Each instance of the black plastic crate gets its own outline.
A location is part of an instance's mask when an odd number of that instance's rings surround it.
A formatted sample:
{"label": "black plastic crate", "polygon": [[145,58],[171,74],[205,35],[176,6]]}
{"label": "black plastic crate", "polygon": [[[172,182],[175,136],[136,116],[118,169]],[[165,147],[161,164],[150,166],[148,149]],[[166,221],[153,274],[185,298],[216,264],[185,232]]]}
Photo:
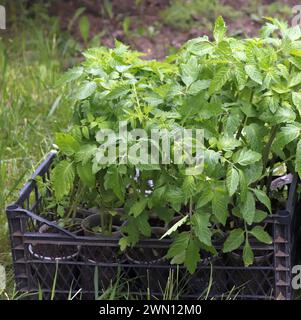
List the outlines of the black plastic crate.
{"label": "black plastic crate", "polygon": [[[217,257],[205,259],[198,267],[194,275],[189,275],[183,266],[173,266],[165,259],[153,261],[147,259],[154,251],[167,252],[170,240],[158,240],[146,239],[141,241],[132,249],[127,250],[123,255],[117,255],[118,247],[118,239],[106,238],[98,239],[90,237],[78,236],[61,228],[53,221],[45,219],[40,215],[41,199],[35,177],[49,178],[55,153],[51,153],[38,169],[31,180],[23,188],[16,203],[7,207],[7,214],[9,226],[16,285],[19,292],[42,292],[45,299],[49,298],[51,294],[55,276],[55,299],[66,299],[70,295],[80,291],[79,298],[84,299],[93,299],[97,288],[100,292],[116,280],[118,273],[125,282],[124,290],[135,297],[162,297],[168,279],[172,275],[175,280],[175,297],[196,299],[206,296],[216,298],[234,297],[238,299],[292,299],[293,293],[291,286],[291,268],[294,258],[294,240],[296,215],[295,210],[297,182],[295,177],[289,188],[289,194],[286,209],[279,211],[264,222],[267,226],[273,238],[273,245],[266,245],[255,242],[251,243],[255,253],[255,263],[247,268],[243,265],[239,254],[224,254],[220,253]],[[206,291],[210,286],[210,293]]]}

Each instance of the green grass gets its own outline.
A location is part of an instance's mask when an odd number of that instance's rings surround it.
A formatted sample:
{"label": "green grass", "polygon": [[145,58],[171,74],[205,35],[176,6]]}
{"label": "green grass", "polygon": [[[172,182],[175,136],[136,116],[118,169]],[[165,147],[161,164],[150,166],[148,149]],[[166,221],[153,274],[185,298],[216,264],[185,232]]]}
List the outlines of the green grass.
{"label": "green grass", "polygon": [[[6,10],[12,14],[8,18],[8,27],[6,31],[0,31],[0,165],[0,264],[4,265],[8,274],[8,280],[12,278],[10,269],[11,261],[7,234],[8,230],[5,214],[5,206],[16,199],[19,188],[29,176],[42,158],[51,148],[54,132],[67,126],[72,110],[61,87],[56,87],[55,84],[66,68],[74,63],[74,58],[79,56],[78,51],[79,47],[72,38],[60,31],[57,19],[49,18],[42,7],[35,7],[30,11],[26,10],[20,5],[17,19],[14,17],[16,6],[12,6],[14,10]],[[14,295],[12,281],[8,281],[8,286],[7,291],[10,296]]]}
{"label": "green grass", "polygon": [[[188,30],[192,28],[201,28],[205,30],[211,30],[213,23],[218,16],[221,15],[225,18],[231,21],[242,18],[246,19],[250,18],[255,21],[260,22],[264,16],[270,16],[287,19],[291,19],[292,9],[289,5],[282,3],[282,1],[276,1],[270,4],[263,4],[263,1],[259,0],[251,0],[246,3],[246,5],[237,10],[229,5],[225,4],[218,0],[171,0],[169,6],[161,12],[164,23],[173,27],[176,29]],[[238,33],[243,33],[242,30],[237,30]]]}
{"label": "green grass", "polygon": [[248,5],[244,10],[245,14],[250,16],[251,19],[256,22],[260,22],[262,21],[262,17],[272,17],[280,19],[285,19],[289,21],[292,19],[292,6],[290,6],[286,4],[281,1],[276,1],[269,4],[262,4],[262,1],[257,0],[253,0],[248,3]]}
{"label": "green grass", "polygon": [[[189,277],[185,279],[185,277],[179,279],[179,269],[174,270],[170,270],[166,283],[165,287],[161,288],[161,296],[155,296],[150,294],[150,288],[147,289],[147,295],[137,293],[133,294],[131,293],[129,288],[131,284],[130,282],[138,278],[131,279],[127,279],[127,276],[118,271],[115,281],[110,284],[106,289],[99,288],[98,268],[96,268],[94,278],[94,300],[164,300],[173,301],[181,300],[182,295],[184,295],[189,286]],[[24,298],[32,297],[37,300],[42,300],[46,299],[41,288],[36,292],[20,294],[14,291],[10,295],[6,294],[3,294],[3,298],[7,300],[16,300]],[[215,300],[215,298],[211,298],[210,295],[214,281],[212,277],[212,269],[207,287],[195,300]],[[239,288],[234,288],[217,298],[220,300],[236,300],[238,294],[243,287]],[[80,288],[76,293],[71,287],[69,293],[66,299],[69,300],[80,300],[84,299]],[[48,300],[55,300],[56,290],[56,274],[55,274],[50,295],[48,295]]]}
{"label": "green grass", "polygon": [[167,8],[162,12],[162,16],[163,20],[166,24],[178,29],[188,30],[194,27],[198,28],[200,27],[205,28],[211,30],[212,24],[219,15],[223,15],[223,17],[228,18],[236,18],[241,16],[241,12],[235,10],[230,6],[221,4],[219,0],[172,0]]}

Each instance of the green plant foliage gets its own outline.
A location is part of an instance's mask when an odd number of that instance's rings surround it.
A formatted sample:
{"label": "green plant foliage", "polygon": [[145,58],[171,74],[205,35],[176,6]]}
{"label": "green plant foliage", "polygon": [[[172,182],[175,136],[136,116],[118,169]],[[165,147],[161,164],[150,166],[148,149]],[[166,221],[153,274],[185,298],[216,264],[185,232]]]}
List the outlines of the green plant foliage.
{"label": "green plant foliage", "polygon": [[60,201],[64,196],[69,194],[72,188],[75,176],[75,171],[73,165],[73,163],[65,160],[63,160],[54,168],[53,173],[52,180],[56,198]]}
{"label": "green plant foliage", "polygon": [[171,0],[170,4],[167,8],[162,11],[162,17],[165,23],[175,28],[187,30],[193,27],[199,27],[200,24],[210,28],[211,23],[222,13],[225,17],[233,18],[238,17],[242,14],[236,10],[234,10],[231,6],[223,4],[218,0]]}
{"label": "green plant foliage", "polygon": [[[169,237],[174,240],[167,254],[173,264],[184,264],[192,274],[202,258],[201,252],[205,250],[215,255],[214,240],[224,241],[224,253],[243,248],[243,259],[246,266],[253,264],[254,254],[249,239],[254,238],[263,243],[271,243],[271,239],[266,230],[258,225],[283,204],[276,199],[271,199],[267,182],[274,173],[276,166],[288,168],[289,172],[301,174],[300,116],[301,62],[301,32],[299,27],[288,28],[285,23],[270,18],[259,38],[240,40],[227,36],[224,20],[219,16],[214,27],[214,42],[205,36],[188,41],[177,54],[162,62],[142,60],[139,53],[118,42],[114,49],[102,48],[89,49],[84,53],[85,59],[81,66],[69,71],[64,80],[67,84],[74,79],[73,100],[75,105],[73,126],[67,133],[57,134],[57,143],[65,159],[56,164],[53,180],[57,200],[83,185],[91,205],[108,208],[123,207],[126,224],[123,228],[124,237],[119,241],[122,249],[135,245],[141,237],[151,236],[149,218],[155,216],[169,224],[170,228],[163,237]],[[204,130],[204,168],[202,172],[192,171],[193,175],[186,175],[183,165],[171,164],[143,165],[121,162],[124,156],[119,148],[116,157],[117,162],[99,165],[99,161],[104,155],[99,152],[99,147],[113,143],[114,138],[103,141],[99,129],[110,129],[114,132],[119,131],[119,121],[126,121],[129,129],[165,129],[173,133],[186,128],[199,128]],[[173,145],[171,155],[176,151]]]}

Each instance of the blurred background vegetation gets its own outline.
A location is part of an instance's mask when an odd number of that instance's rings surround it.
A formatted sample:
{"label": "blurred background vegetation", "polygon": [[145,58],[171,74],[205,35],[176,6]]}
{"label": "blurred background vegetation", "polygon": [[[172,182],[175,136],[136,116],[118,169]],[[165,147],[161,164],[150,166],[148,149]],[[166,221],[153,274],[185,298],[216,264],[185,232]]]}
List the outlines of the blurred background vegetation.
{"label": "blurred background vegetation", "polygon": [[65,88],[56,85],[57,81],[66,70],[81,60],[81,52],[87,47],[103,45],[112,46],[117,39],[144,53],[146,59],[154,58],[161,59],[174,52],[188,39],[206,34],[211,35],[212,24],[217,16],[222,14],[228,25],[229,33],[235,37],[256,36],[265,16],[279,17],[290,22],[293,17],[292,8],[296,1],[286,0],[280,1],[236,0],[130,0],[34,1],[0,0],[0,4],[5,6],[7,14],[7,30],[0,30],[0,263],[6,267],[8,278],[7,290],[0,292],[0,298],[8,299],[14,297],[11,263],[4,206],[15,200],[19,189],[51,147],[54,132],[67,127],[72,111]]}

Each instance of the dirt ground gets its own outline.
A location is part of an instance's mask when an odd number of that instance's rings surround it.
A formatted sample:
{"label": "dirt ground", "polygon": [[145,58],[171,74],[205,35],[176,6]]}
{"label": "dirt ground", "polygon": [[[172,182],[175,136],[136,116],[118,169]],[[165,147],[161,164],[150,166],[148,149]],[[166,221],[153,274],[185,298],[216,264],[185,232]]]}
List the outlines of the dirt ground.
{"label": "dirt ground", "polygon": [[[50,9],[50,13],[59,17],[63,29],[67,29],[68,23],[78,8],[82,7],[86,8],[84,15],[87,16],[90,22],[90,38],[97,34],[101,33],[100,45],[101,44],[111,47],[114,45],[114,38],[127,43],[133,48],[146,53],[146,58],[153,58],[162,59],[168,54],[172,52],[172,48],[178,48],[188,39],[206,34],[210,35],[211,31],[202,24],[202,17],[194,17],[194,26],[188,30],[184,30],[166,24],[162,15],[162,11],[171,3],[167,0],[144,0],[140,6],[136,6],[137,0],[112,0],[112,8],[113,16],[109,17],[104,15],[104,1],[89,0],[75,1],[65,0],[67,1],[54,1]],[[228,28],[230,34],[241,36],[255,36],[262,24],[248,9],[250,5],[250,1],[246,0],[220,0],[220,4],[232,7],[234,12],[239,12],[238,17],[231,19],[225,18]],[[71,31],[77,40],[81,40],[78,24],[74,24]],[[253,0],[253,7],[257,5],[262,6],[271,4],[276,1],[267,0],[261,1]],[[277,2],[284,5],[292,7],[296,4],[296,0],[284,0]],[[123,21],[127,16],[130,21],[130,26],[128,31],[124,30]],[[215,17],[210,17],[210,21],[214,21]],[[148,31],[141,34],[141,30],[146,30]],[[292,19],[288,15],[287,19]]]}

